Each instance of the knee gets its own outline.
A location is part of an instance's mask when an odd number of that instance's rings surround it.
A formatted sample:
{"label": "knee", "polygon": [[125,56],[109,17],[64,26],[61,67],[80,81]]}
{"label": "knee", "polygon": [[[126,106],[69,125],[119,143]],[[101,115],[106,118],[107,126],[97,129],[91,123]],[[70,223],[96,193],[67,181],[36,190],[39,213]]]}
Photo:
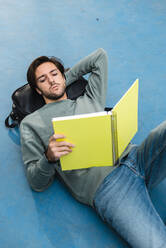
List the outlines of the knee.
{"label": "knee", "polygon": [[166,135],[166,121],[163,122],[151,131],[150,133],[152,136],[156,136],[163,137],[163,139]]}

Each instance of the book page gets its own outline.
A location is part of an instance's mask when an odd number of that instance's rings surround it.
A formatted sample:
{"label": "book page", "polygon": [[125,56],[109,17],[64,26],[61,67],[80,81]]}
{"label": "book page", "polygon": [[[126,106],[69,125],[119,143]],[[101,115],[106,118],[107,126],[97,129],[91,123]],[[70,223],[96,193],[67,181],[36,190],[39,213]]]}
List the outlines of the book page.
{"label": "book page", "polygon": [[118,150],[119,158],[123,152],[134,136],[138,129],[138,78],[129,89],[120,100],[112,110],[116,112],[117,118],[117,127],[118,145]]}

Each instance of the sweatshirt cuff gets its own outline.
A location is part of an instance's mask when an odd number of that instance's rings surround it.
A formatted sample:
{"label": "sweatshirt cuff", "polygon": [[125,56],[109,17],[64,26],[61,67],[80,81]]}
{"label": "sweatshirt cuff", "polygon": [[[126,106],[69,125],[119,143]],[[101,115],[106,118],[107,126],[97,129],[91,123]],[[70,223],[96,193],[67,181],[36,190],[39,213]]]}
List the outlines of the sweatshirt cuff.
{"label": "sweatshirt cuff", "polygon": [[72,80],[71,78],[72,78],[70,70],[69,69],[66,73],[65,71],[66,85],[66,86],[70,85],[73,81],[74,82],[75,79]]}
{"label": "sweatshirt cuff", "polygon": [[54,173],[55,171],[55,163],[50,163],[47,159],[45,155],[46,154],[44,154],[40,161],[40,167],[43,171],[47,172],[51,172]]}

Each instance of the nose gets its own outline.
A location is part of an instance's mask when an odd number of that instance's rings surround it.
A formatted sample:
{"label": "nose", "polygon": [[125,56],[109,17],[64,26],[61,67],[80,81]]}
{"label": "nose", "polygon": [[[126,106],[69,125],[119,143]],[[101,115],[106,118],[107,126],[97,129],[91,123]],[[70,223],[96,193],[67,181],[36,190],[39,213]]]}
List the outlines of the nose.
{"label": "nose", "polygon": [[54,80],[53,76],[51,75],[49,75],[48,78],[48,82],[51,84],[55,83]]}

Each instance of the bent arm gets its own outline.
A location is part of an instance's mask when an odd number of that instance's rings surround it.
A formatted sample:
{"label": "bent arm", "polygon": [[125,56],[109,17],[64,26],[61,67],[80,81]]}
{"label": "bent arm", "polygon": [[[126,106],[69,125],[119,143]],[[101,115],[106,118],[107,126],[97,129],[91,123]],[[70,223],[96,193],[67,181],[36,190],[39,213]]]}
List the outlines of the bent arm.
{"label": "bent arm", "polygon": [[55,173],[54,165],[53,163],[49,163],[45,156],[45,149],[39,137],[28,127],[23,122],[20,126],[21,140],[21,144],[22,156],[25,167],[26,174],[29,184],[33,190],[38,191],[43,191],[50,186],[54,179]]}
{"label": "bent arm", "polygon": [[107,88],[108,74],[108,60],[106,52],[101,48],[95,51],[81,60],[74,66],[68,71],[66,73],[66,85],[70,84],[79,78],[79,77],[84,75],[90,73],[90,75],[88,79],[88,84],[86,88],[86,94],[91,98],[97,101],[104,107],[105,105]]}

